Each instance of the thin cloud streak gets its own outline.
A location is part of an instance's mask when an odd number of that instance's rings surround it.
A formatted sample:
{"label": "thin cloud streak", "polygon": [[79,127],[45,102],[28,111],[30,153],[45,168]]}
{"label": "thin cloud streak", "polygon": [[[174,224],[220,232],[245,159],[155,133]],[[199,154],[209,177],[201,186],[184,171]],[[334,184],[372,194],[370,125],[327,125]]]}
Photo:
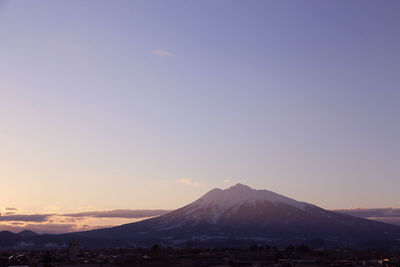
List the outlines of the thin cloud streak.
{"label": "thin cloud streak", "polygon": [[121,209],[117,209],[119,210],[99,211],[93,211],[83,212],[73,213],[63,214],[60,216],[71,217],[84,217],[105,218],[137,218],[150,217],[159,216],[165,214],[170,211],[166,210],[157,209],[155,210],[135,210]]}
{"label": "thin cloud streak", "polygon": [[184,184],[197,187],[204,186],[206,186],[206,184],[203,184],[196,181],[194,181],[190,179],[181,179],[177,182]]}
{"label": "thin cloud streak", "polygon": [[173,55],[173,54],[165,50],[161,49],[156,49],[158,50],[154,50],[151,52],[155,55],[163,57],[168,57]]}

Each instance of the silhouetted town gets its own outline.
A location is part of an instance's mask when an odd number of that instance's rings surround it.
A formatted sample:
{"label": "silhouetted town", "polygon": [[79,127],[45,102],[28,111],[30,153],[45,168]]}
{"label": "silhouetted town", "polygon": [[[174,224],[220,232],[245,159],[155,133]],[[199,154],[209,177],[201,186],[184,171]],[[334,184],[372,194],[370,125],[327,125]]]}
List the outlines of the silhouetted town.
{"label": "silhouetted town", "polygon": [[400,266],[400,252],[359,251],[345,250],[314,250],[305,245],[295,247],[291,245],[285,248],[278,248],[267,245],[256,245],[246,248],[231,249],[223,248],[214,249],[182,248],[162,248],[157,245],[147,248],[123,249],[82,249],[78,241],[74,241],[69,244],[68,248],[53,250],[9,251],[0,252],[0,267],[19,266],[44,267],[93,266],[105,267],[120,266],[158,266],[162,267],[175,266],[189,267],[214,266],[284,266]]}

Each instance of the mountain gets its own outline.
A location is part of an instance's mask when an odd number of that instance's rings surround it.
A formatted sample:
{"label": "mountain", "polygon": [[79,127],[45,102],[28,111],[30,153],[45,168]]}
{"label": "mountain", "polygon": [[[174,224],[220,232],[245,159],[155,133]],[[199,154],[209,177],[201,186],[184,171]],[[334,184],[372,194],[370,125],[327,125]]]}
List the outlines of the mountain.
{"label": "mountain", "polygon": [[308,203],[302,202],[265,190],[255,190],[245,185],[239,184],[224,190],[214,188],[199,199],[188,205],[158,217],[138,222],[110,228],[78,233],[80,237],[108,240],[120,240],[128,244],[138,246],[148,246],[156,243],[167,246],[177,246],[191,244],[199,246],[239,246],[261,242],[273,244],[305,243],[316,244],[320,246],[358,247],[362,246],[367,247],[384,244],[397,245],[400,238],[400,227],[329,211]]}
{"label": "mountain", "polygon": [[157,244],[164,246],[230,247],[239,247],[248,246],[258,243],[280,246],[286,246],[290,244],[306,244],[312,247],[325,248],[337,248],[344,247],[362,249],[378,248],[387,249],[400,249],[400,227],[326,210],[311,204],[299,201],[265,190],[255,190],[245,185],[239,184],[224,190],[213,189],[197,200],[183,207],[163,215],[142,221],[123,225],[115,227],[82,232],[58,235],[38,235],[32,232],[22,232],[18,234],[7,232],[0,232],[0,247],[24,248],[29,247],[65,247],[73,240],[77,240],[85,247],[135,247],[150,246]]}

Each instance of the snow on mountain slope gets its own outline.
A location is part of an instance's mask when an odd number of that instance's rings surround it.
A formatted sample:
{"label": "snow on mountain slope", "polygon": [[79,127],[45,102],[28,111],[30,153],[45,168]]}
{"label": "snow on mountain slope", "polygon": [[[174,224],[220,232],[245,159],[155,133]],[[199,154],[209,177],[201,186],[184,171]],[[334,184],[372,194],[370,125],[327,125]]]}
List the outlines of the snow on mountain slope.
{"label": "snow on mountain slope", "polygon": [[302,210],[309,204],[302,202],[300,202],[267,190],[255,190],[245,185],[239,183],[236,185],[224,190],[220,189],[214,189],[210,191],[202,197],[194,202],[184,207],[180,212],[180,213],[195,219],[196,218],[208,218],[209,221],[216,224],[223,215],[227,215],[228,212],[232,214],[237,212],[238,208],[244,205],[250,205],[255,208],[259,204],[266,201],[274,204],[275,205],[284,204]]}
{"label": "snow on mountain slope", "polygon": [[240,183],[225,190],[217,189],[212,190],[196,201],[192,204],[199,204],[200,207],[204,207],[212,204],[216,204],[222,208],[222,209],[226,209],[245,202],[254,204],[258,200],[266,200],[275,203],[282,203],[290,205],[300,209],[304,209],[306,203],[297,201],[295,200],[278,194],[267,190],[255,190],[245,185]]}

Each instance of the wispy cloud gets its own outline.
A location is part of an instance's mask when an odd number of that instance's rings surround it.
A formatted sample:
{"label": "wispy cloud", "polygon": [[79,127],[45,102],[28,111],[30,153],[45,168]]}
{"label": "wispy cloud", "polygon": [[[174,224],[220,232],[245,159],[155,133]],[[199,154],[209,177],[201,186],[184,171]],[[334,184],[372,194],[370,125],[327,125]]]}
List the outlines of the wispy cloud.
{"label": "wispy cloud", "polygon": [[60,207],[58,206],[48,206],[44,207],[44,210],[48,211],[46,212],[50,212],[54,213],[58,211],[59,209],[60,211]]}
{"label": "wispy cloud", "polygon": [[224,179],[224,183],[231,183],[231,180],[229,179]]}
{"label": "wispy cloud", "polygon": [[400,208],[355,208],[351,209],[344,209],[336,210],[334,211],[350,215],[367,219],[375,220],[392,224],[399,225],[400,225]]}
{"label": "wispy cloud", "polygon": [[177,182],[181,183],[197,187],[201,186],[205,186],[207,184],[203,184],[196,181],[194,181],[190,179],[181,179]]}
{"label": "wispy cloud", "polygon": [[157,50],[153,50],[152,53],[155,55],[165,57],[171,56],[173,55],[172,53],[162,49],[155,49]]}
{"label": "wispy cloud", "polygon": [[10,207],[0,207],[0,216],[12,212],[16,213],[16,212],[20,210],[18,208]]}
{"label": "wispy cloud", "polygon": [[5,210],[10,211],[16,211],[19,209],[11,207],[6,207]]}

